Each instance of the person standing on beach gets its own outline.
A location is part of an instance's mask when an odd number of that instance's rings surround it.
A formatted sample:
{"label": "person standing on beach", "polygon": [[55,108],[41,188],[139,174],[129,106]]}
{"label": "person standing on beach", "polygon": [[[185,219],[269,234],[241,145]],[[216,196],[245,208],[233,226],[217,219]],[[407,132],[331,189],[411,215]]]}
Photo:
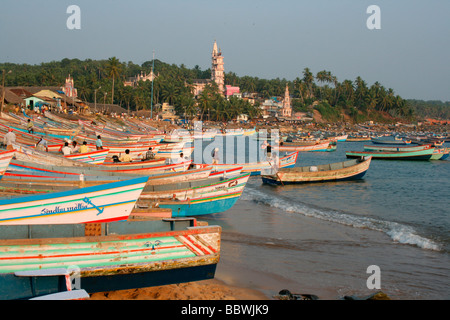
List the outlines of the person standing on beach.
{"label": "person standing on beach", "polygon": [[16,139],[16,135],[14,134],[13,129],[9,129],[7,134],[4,137],[4,141],[2,142],[6,145],[6,149],[7,151],[12,150],[14,149],[12,144],[15,143]]}
{"label": "person standing on beach", "polygon": [[212,164],[219,164],[219,148],[217,147],[213,150],[212,154],[211,154],[213,159],[212,160]]}
{"label": "person standing on beach", "polygon": [[97,150],[102,150],[103,148],[102,139],[101,141],[101,136],[99,135],[98,134],[96,142],[96,146]]}

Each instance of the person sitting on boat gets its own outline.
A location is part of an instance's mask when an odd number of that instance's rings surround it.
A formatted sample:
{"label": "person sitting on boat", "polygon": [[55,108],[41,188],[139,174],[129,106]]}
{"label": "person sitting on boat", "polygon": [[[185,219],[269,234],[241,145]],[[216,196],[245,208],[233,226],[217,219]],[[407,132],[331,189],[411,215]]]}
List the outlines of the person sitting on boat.
{"label": "person sitting on boat", "polygon": [[97,150],[102,150],[103,148],[102,139],[101,141],[101,136],[99,135],[98,134],[96,142],[96,146]]}
{"label": "person sitting on boat", "polygon": [[212,160],[212,164],[219,164],[219,148],[217,147],[213,150],[212,154],[211,154],[213,159]]}
{"label": "person sitting on boat", "polygon": [[63,147],[62,146],[61,152],[62,152],[64,156],[69,155],[72,153],[72,149],[73,148],[69,147],[69,143],[67,142],[66,141]]}
{"label": "person sitting on boat", "polygon": [[155,159],[155,156],[152,150],[152,147],[149,147],[148,151],[145,153],[144,158],[140,161],[153,160]]}
{"label": "person sitting on boat", "polygon": [[125,152],[125,154],[122,154],[119,159],[121,163],[122,162],[132,162],[133,159],[132,158],[130,154],[130,150],[128,149],[126,149]]}
{"label": "person sitting on boat", "polygon": [[112,158],[113,162],[115,163],[122,162],[118,159],[120,158],[116,155],[113,155]]}
{"label": "person sitting on boat", "polygon": [[28,119],[27,127],[28,133],[32,133],[31,134],[34,132],[34,128],[33,128],[34,126],[30,119]]}
{"label": "person sitting on boat", "polygon": [[72,149],[71,152],[73,154],[79,151],[79,146],[77,145],[77,141],[72,141],[71,148]]}
{"label": "person sitting on boat", "polygon": [[4,136],[4,140],[3,142],[5,146],[6,144],[6,149],[7,151],[12,150],[14,149],[12,144],[15,143],[16,139],[16,135],[14,134],[13,129],[10,128],[8,131],[8,133]]}
{"label": "person sitting on boat", "polygon": [[184,153],[180,153],[180,156],[179,157],[174,159],[172,163],[177,164],[175,163],[180,163],[184,161],[183,154]]}
{"label": "person sitting on boat", "polygon": [[86,141],[85,140],[81,146],[80,145],[79,152],[82,153],[86,153],[90,151]]}
{"label": "person sitting on boat", "polygon": [[36,145],[36,149],[40,151],[44,151],[48,152],[48,145],[46,140],[41,137],[37,144]]}

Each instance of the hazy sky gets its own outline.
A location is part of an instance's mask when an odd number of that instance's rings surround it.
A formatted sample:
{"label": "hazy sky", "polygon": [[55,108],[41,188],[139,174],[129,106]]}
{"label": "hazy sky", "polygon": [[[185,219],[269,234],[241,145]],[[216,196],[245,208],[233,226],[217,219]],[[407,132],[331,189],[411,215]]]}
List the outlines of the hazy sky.
{"label": "hazy sky", "polygon": [[[267,79],[277,78],[291,80],[302,76],[303,69],[308,66],[314,74],[322,70],[330,71],[341,81],[348,79],[353,80],[359,75],[370,85],[376,81],[405,98],[450,100],[450,0],[312,0],[308,1],[296,0],[126,0],[0,0],[0,62],[37,64],[65,58],[92,59],[105,59],[114,56],[123,61],[139,64],[151,60],[153,49],[157,59],[175,65],[185,64],[189,69],[198,65],[204,70],[211,66],[211,51],[215,39],[223,53],[226,72],[233,71],[239,76],[249,75]],[[81,8],[81,30],[70,30],[65,23],[71,15],[65,12],[71,4]],[[365,12],[370,5],[378,5],[381,11],[381,29],[369,30],[365,23],[372,14]]]}

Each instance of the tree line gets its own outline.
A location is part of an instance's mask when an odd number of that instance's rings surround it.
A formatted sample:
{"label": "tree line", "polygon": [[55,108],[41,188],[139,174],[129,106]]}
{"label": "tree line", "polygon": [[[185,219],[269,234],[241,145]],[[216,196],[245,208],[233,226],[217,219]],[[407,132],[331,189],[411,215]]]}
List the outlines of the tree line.
{"label": "tree line", "polygon": [[[151,101],[152,84],[150,81],[140,82],[136,87],[124,86],[124,81],[143,72],[149,74],[152,68],[153,61],[148,61],[140,65],[130,62],[123,62],[115,57],[103,60],[94,60],[64,59],[35,65],[6,63],[0,64],[0,69],[11,70],[6,79],[6,86],[63,86],[68,73],[73,77],[80,99],[90,102],[117,104],[130,111],[147,110],[152,106],[154,111],[158,112],[158,106],[165,102],[175,107],[179,115],[185,115],[190,118],[197,116],[204,119],[227,121],[242,113],[248,114],[252,119],[260,114],[260,102],[253,105],[247,101],[235,98],[225,99],[219,92],[214,82],[210,82],[198,97],[194,97],[192,87],[195,79],[211,79],[211,69],[202,70],[198,65],[193,68],[188,68],[184,65],[167,64],[159,60],[154,61],[154,72],[157,76],[153,83],[153,101]],[[283,97],[287,85],[291,94],[294,111],[309,111],[318,110],[326,120],[339,121],[344,113],[354,121],[364,121],[379,113],[391,116],[411,119],[415,117],[415,110],[405,100],[395,93],[393,89],[386,88],[377,82],[369,86],[359,75],[355,80],[345,80],[341,82],[329,71],[324,70],[313,74],[309,68],[304,68],[300,75],[292,81],[278,78],[271,80],[248,76],[239,77],[233,72],[226,72],[225,77],[225,84],[239,86],[241,92],[255,93],[262,100],[274,97]]]}

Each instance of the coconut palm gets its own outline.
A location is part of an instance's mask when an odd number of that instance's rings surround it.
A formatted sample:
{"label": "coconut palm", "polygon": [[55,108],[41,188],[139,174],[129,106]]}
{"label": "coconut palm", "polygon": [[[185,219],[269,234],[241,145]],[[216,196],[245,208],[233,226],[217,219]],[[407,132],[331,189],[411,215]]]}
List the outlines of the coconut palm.
{"label": "coconut palm", "polygon": [[111,102],[113,105],[114,101],[114,87],[115,79],[119,78],[122,72],[122,66],[119,60],[115,57],[111,57],[110,59],[109,57],[105,70],[109,78],[112,78],[112,89]]}

